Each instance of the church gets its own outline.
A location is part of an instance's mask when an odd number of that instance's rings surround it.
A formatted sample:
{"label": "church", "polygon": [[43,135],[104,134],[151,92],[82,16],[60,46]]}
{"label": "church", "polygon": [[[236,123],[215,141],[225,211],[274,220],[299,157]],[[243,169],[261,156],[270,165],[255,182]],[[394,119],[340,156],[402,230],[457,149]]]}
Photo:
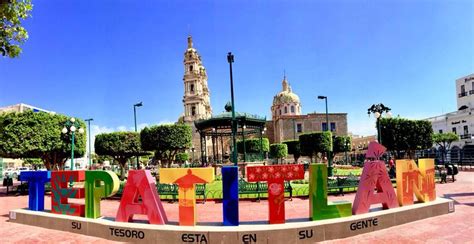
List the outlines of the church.
{"label": "church", "polygon": [[[293,92],[286,76],[284,76],[282,82],[282,90],[274,96],[271,108],[272,120],[266,121],[265,124],[264,137],[267,137],[271,143],[278,143],[288,140],[298,139],[299,134],[318,131],[323,131],[328,129],[336,135],[347,135],[348,131],[347,126],[347,113],[329,113],[328,116],[329,123],[326,122],[326,113],[315,113],[303,114],[299,96]],[[207,81],[208,77],[200,55],[193,45],[192,37],[188,35],[187,44],[187,48],[184,54],[184,75],[183,79],[184,85],[184,94],[183,98],[184,114],[179,118],[179,122],[183,122],[189,124],[193,129],[193,136],[191,152],[193,160],[200,158],[201,152],[196,149],[201,147],[201,143],[206,143],[204,155],[211,155],[211,151],[216,149],[210,143],[211,138],[201,138],[199,134],[196,130],[195,122],[212,118],[212,108],[210,102],[210,93]],[[217,149],[218,158],[223,159],[222,155],[230,153],[230,137]]]}

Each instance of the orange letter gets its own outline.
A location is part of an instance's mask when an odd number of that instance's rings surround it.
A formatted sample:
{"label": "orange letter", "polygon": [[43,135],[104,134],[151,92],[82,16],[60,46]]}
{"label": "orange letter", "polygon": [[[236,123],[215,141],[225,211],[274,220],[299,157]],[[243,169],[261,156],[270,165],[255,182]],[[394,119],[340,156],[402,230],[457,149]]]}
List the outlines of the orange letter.
{"label": "orange letter", "polygon": [[401,206],[413,204],[413,194],[415,194],[417,199],[422,202],[428,202],[436,199],[434,173],[434,159],[419,159],[419,170],[418,168],[413,160],[397,160],[396,163],[397,187],[398,201]]}

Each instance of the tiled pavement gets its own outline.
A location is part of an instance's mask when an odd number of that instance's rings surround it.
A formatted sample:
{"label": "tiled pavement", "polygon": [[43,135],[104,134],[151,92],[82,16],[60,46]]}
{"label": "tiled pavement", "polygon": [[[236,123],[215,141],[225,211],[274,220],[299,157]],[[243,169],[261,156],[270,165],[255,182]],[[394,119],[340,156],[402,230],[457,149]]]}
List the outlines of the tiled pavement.
{"label": "tiled pavement", "polygon": [[[456,213],[435,217],[353,237],[327,242],[340,243],[370,243],[374,242],[381,243],[422,243],[426,242],[435,243],[474,243],[474,172],[460,172],[455,183],[437,184],[437,195],[451,198],[456,201]],[[59,243],[106,243],[110,241],[104,239],[65,232],[18,224],[8,222],[8,213],[10,209],[23,208],[27,205],[27,196],[5,196],[3,193],[0,197],[0,243],[36,243],[40,242]],[[240,210],[240,218],[241,222],[250,221],[268,221],[267,202],[263,200],[259,202],[241,201],[239,206]],[[204,204],[197,204],[198,210],[198,223],[203,224],[218,224],[222,219],[222,204],[209,201]],[[286,202],[286,218],[295,221],[303,221],[308,219],[308,199],[294,199]],[[119,204],[118,200],[103,200],[102,205],[102,213],[106,216],[114,216]],[[178,203],[163,203],[169,220],[174,222],[178,222]],[[347,194],[343,196],[329,196],[330,200],[353,200],[355,194]],[[50,199],[47,195],[45,202],[45,208],[50,210]]]}

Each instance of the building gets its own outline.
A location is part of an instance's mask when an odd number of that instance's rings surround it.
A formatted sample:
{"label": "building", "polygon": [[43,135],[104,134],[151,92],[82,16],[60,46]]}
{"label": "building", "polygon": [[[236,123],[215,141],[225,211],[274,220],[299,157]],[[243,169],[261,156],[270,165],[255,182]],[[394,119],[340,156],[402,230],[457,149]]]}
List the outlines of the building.
{"label": "building", "polygon": [[51,111],[50,111],[36,107],[27,104],[21,103],[17,104],[4,107],[0,107],[0,113],[5,112],[23,112],[31,110],[34,112],[39,112],[56,113]]}
{"label": "building", "polygon": [[[274,96],[271,108],[272,116],[272,120],[266,122],[265,136],[268,137],[271,143],[275,143],[293,139],[298,139],[298,136],[303,133],[326,130],[327,127],[336,135],[347,135],[347,113],[329,113],[329,126],[326,122],[326,113],[316,113],[302,114],[302,107],[299,97],[292,90],[290,85],[285,75],[282,82],[282,89],[278,94]],[[196,129],[195,122],[213,118],[212,113],[212,108],[210,102],[210,94],[207,82],[208,77],[200,55],[197,50],[193,47],[193,41],[190,35],[187,40],[187,48],[184,54],[184,94],[183,98],[184,114],[177,120],[188,124],[193,128],[193,136],[191,154],[194,159],[199,159],[202,153],[196,148],[200,148],[201,139],[199,134]],[[220,142],[220,146],[217,150],[217,154],[226,154],[230,152],[230,138]],[[206,155],[212,155],[214,150],[212,146],[213,144],[211,139],[206,139]],[[217,119],[223,115],[215,115]]]}
{"label": "building", "polygon": [[436,133],[452,132],[460,136],[460,140],[452,144],[452,149],[461,149],[467,146],[474,145],[474,93],[474,74],[470,74],[456,80],[456,89],[457,109],[456,111],[433,117],[426,119],[432,123],[433,131]]}
{"label": "building", "polygon": [[[325,131],[328,127],[325,113],[316,113],[302,114],[302,106],[298,95],[294,93],[285,75],[282,81],[282,90],[274,96],[271,110],[272,120],[266,122],[267,131],[267,135],[271,143],[279,143],[283,141],[297,139],[300,134],[317,131]],[[334,135],[347,135],[348,131],[347,124],[347,113],[328,113],[329,129]]]}
{"label": "building", "polygon": [[[196,160],[200,158],[201,152],[197,149],[200,148],[201,139],[199,133],[197,133],[194,122],[198,120],[211,118],[212,112],[212,108],[210,102],[210,93],[207,82],[207,73],[202,61],[201,57],[198,52],[193,46],[193,41],[191,36],[188,36],[187,41],[187,48],[184,54],[184,58],[183,62],[184,66],[184,74],[183,78],[184,86],[184,94],[183,98],[184,114],[179,119],[179,121],[189,124],[193,130],[192,147],[189,154],[193,156],[191,160]],[[212,145],[209,141],[206,145]],[[208,151],[213,149],[207,148]]]}

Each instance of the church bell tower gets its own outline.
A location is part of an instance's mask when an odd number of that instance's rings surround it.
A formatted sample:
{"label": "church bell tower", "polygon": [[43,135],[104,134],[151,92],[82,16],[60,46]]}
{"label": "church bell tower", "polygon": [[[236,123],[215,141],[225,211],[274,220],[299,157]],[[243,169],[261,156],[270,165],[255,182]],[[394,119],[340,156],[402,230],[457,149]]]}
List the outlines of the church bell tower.
{"label": "church bell tower", "polygon": [[184,111],[184,122],[190,123],[196,120],[210,118],[212,113],[210,102],[210,96],[207,81],[207,75],[206,70],[202,63],[201,57],[193,46],[192,36],[188,36],[187,41],[187,48],[184,54],[184,76],[183,78],[185,91],[183,99]]}

